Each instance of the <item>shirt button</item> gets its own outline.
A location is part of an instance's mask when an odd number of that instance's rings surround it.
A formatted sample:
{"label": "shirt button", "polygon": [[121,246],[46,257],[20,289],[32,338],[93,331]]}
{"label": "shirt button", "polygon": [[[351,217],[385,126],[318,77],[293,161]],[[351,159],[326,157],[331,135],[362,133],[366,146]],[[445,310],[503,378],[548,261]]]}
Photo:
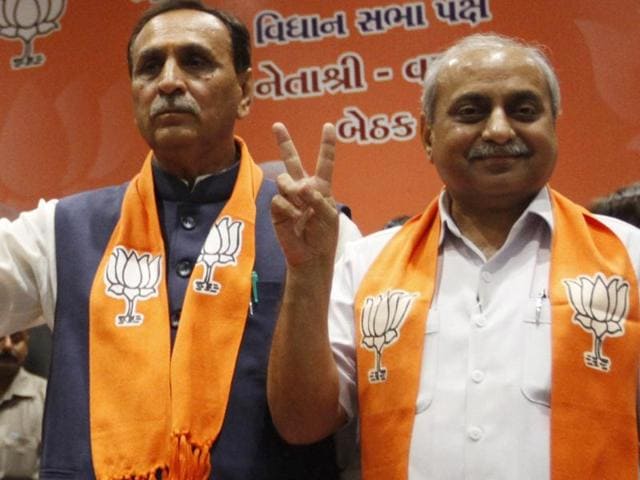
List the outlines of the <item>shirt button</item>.
{"label": "shirt button", "polygon": [[478,441],[482,438],[483,434],[482,430],[479,427],[475,426],[471,426],[473,427],[469,427],[467,431],[469,438],[473,440],[474,441]]}
{"label": "shirt button", "polygon": [[182,260],[184,261],[181,261],[177,264],[176,269],[177,274],[181,277],[186,278],[190,276],[193,269],[193,264],[191,261],[187,260]]}
{"label": "shirt button", "polygon": [[483,271],[481,275],[482,278],[485,283],[490,283],[492,280],[492,275],[491,273],[487,271]]}
{"label": "shirt button", "polygon": [[476,314],[478,315],[474,315],[473,318],[475,325],[479,327],[484,327],[487,323],[487,321],[484,315],[480,314]]}
{"label": "shirt button", "polygon": [[196,221],[194,217],[187,215],[185,215],[180,218],[180,222],[183,228],[187,230],[192,230],[194,229],[196,225]]}
{"label": "shirt button", "polygon": [[485,376],[485,375],[482,371],[478,370],[474,370],[471,375],[472,380],[476,383],[480,383],[484,380]]}
{"label": "shirt button", "polygon": [[173,311],[170,316],[170,324],[172,328],[178,328],[180,319],[181,312],[181,308],[177,310]]}

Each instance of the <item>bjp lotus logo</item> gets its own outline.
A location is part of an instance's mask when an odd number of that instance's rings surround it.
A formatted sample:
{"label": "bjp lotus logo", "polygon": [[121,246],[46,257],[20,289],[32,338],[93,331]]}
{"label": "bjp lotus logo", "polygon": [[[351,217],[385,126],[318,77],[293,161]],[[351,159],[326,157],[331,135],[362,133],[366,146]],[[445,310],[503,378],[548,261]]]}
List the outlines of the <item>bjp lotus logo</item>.
{"label": "bjp lotus logo", "polygon": [[615,337],[624,335],[624,322],[628,308],[629,283],[619,276],[607,278],[599,272],[594,277],[580,276],[576,279],[564,281],[571,305],[574,311],[573,322],[578,324],[586,331],[593,335],[593,351],[584,353],[585,366],[606,372],[611,369],[611,360],[603,355],[602,350],[604,340],[607,336]]}
{"label": "bjp lotus logo", "polygon": [[397,341],[399,337],[399,331],[412,305],[414,298],[419,294],[398,290],[390,290],[381,294],[365,298],[361,316],[362,344],[365,348],[375,352],[375,368],[369,371],[369,383],[376,383],[385,382],[387,378],[387,369],[382,366],[382,350]]}
{"label": "bjp lotus logo", "polygon": [[13,69],[20,69],[40,66],[45,63],[46,56],[41,53],[34,53],[33,44],[36,37],[45,36],[60,28],[58,21],[64,13],[66,5],[66,0],[0,0],[0,35],[7,38],[20,40],[23,44],[23,51],[21,55],[11,59],[11,65]]}
{"label": "bjp lotus logo", "polygon": [[229,217],[224,217],[214,225],[210,231],[197,260],[204,268],[204,275],[202,279],[194,282],[194,290],[198,292],[213,295],[217,295],[221,288],[221,283],[213,281],[214,271],[216,266],[229,266],[237,264],[237,257],[241,251],[242,241],[241,233],[244,225],[242,221],[234,221]]}
{"label": "bjp lotus logo", "polygon": [[161,274],[161,268],[160,264],[161,256],[153,256],[149,253],[141,253],[118,246],[111,253],[105,273],[106,294],[114,298],[123,298],[126,303],[126,311],[121,315],[116,315],[116,326],[124,327],[141,325],[144,319],[143,315],[135,311],[137,301],[158,296],[158,286]]}

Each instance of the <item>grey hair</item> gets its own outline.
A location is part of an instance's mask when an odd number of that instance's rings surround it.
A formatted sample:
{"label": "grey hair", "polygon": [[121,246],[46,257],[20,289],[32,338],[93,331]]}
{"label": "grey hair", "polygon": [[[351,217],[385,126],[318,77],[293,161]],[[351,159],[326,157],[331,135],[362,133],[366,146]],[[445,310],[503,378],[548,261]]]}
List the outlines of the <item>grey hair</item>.
{"label": "grey hair", "polygon": [[485,49],[516,48],[524,50],[534,61],[543,73],[548,85],[551,102],[552,115],[555,120],[560,112],[561,95],[559,83],[555,72],[548,58],[540,48],[536,47],[506,36],[492,33],[488,34],[475,34],[463,38],[451,46],[434,60],[429,66],[423,82],[422,107],[429,124],[433,124],[435,111],[438,76],[445,65],[453,58],[465,52]]}

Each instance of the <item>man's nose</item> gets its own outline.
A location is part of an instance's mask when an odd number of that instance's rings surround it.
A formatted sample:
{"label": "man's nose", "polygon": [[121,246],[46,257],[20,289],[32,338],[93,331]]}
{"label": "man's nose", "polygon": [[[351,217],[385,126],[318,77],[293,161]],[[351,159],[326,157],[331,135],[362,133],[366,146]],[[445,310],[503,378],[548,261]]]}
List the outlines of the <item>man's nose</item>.
{"label": "man's nose", "polygon": [[494,108],[486,122],[482,134],[482,139],[486,141],[490,141],[497,144],[503,144],[509,142],[515,137],[515,133],[512,127],[507,114],[502,108]]}
{"label": "man's nose", "polygon": [[13,343],[10,336],[8,334],[7,336],[1,337],[0,338],[0,350],[10,350],[13,345]]}
{"label": "man's nose", "polygon": [[161,92],[169,95],[174,93],[177,91],[185,91],[185,85],[183,76],[183,72],[180,67],[174,59],[169,58],[165,63],[159,78],[158,87]]}

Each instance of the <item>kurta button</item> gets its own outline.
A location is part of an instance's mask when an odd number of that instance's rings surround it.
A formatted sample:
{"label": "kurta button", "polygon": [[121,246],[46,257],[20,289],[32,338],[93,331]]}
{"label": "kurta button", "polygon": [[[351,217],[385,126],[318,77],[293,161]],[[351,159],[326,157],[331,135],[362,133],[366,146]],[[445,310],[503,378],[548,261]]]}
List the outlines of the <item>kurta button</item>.
{"label": "kurta button", "polygon": [[196,221],[194,217],[189,215],[185,215],[180,218],[180,220],[181,224],[184,229],[188,230],[192,230],[194,229],[196,225]]}
{"label": "kurta button", "polygon": [[492,280],[492,275],[491,273],[487,271],[483,271],[481,275],[482,278],[485,283],[490,283]]}
{"label": "kurta button", "polygon": [[485,374],[480,370],[474,370],[471,375],[472,380],[476,383],[480,383],[484,380],[485,376]]}
{"label": "kurta button", "polygon": [[193,264],[191,261],[187,260],[183,260],[178,263],[176,267],[176,271],[179,276],[185,278],[189,277],[193,269]]}
{"label": "kurta button", "polygon": [[181,312],[181,308],[177,310],[173,311],[170,316],[170,324],[172,328],[178,328],[180,319]]}
{"label": "kurta button", "polygon": [[478,427],[477,426],[473,426],[469,428],[467,432],[469,437],[470,438],[475,441],[479,441],[482,438],[483,434],[482,430]]}

